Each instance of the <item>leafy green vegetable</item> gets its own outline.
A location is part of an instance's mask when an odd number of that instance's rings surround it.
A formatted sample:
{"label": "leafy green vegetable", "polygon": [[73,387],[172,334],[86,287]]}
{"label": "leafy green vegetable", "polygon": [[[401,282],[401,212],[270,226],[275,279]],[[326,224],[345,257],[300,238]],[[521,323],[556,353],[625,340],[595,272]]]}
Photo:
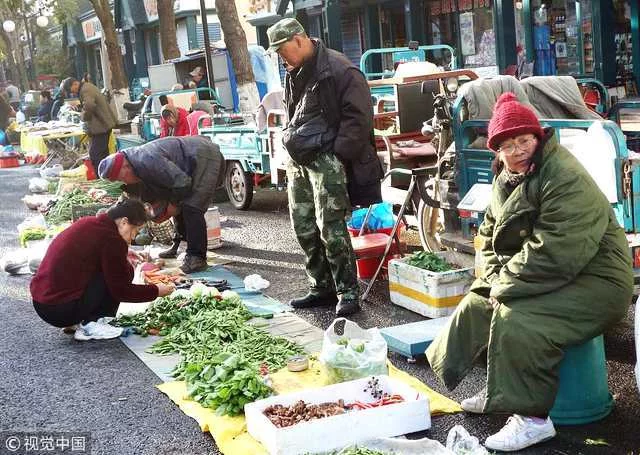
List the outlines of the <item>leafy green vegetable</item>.
{"label": "leafy green vegetable", "polygon": [[231,354],[222,352],[207,361],[188,363],[181,366],[177,379],[184,379],[187,385],[189,397],[198,402],[204,407],[216,409],[216,413],[220,415],[237,415],[243,412],[245,404],[267,397],[271,394],[271,389],[263,382],[256,365],[244,359],[239,354]]}
{"label": "leafy green vegetable", "polygon": [[21,246],[25,248],[27,241],[41,240],[46,238],[47,234],[47,229],[40,227],[31,227],[21,231],[19,234],[19,241]]}
{"label": "leafy green vegetable", "polygon": [[442,257],[430,252],[421,251],[413,254],[407,259],[406,263],[413,266],[433,272],[444,272],[452,270],[454,267],[445,261]]}
{"label": "leafy green vegetable", "polygon": [[46,216],[47,223],[50,225],[57,225],[72,220],[72,206],[76,205],[93,204],[95,202],[90,196],[80,189],[74,189],[74,190],[61,196],[56,200],[55,204],[49,211]]}

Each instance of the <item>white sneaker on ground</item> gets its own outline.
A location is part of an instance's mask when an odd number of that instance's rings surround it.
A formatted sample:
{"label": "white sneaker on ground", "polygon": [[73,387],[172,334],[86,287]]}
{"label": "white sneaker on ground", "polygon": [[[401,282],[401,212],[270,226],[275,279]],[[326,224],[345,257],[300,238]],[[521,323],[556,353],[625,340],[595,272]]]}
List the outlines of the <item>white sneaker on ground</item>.
{"label": "white sneaker on ground", "polygon": [[471,413],[482,414],[486,401],[486,388],[485,388],[479,392],[475,396],[468,398],[464,400],[460,403],[462,409],[467,412]]}
{"label": "white sneaker on ground", "polygon": [[528,417],[515,414],[507,420],[506,425],[497,433],[487,438],[485,442],[486,448],[499,451],[517,451],[550,439],[557,435],[550,417],[543,422],[539,423],[539,419],[535,419]]}
{"label": "white sneaker on ground", "polygon": [[110,325],[91,321],[86,324],[79,324],[74,334],[74,339],[78,341],[98,340],[107,339],[112,339],[121,336],[122,332],[122,328],[110,326]]}

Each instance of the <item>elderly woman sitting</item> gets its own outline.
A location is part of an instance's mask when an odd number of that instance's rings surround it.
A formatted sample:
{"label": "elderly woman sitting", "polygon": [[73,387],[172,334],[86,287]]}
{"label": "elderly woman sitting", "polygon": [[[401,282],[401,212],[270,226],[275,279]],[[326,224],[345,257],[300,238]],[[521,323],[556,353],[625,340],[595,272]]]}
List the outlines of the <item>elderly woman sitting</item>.
{"label": "elderly woman sitting", "polygon": [[631,261],[626,239],[606,198],[580,163],[560,144],[553,129],[543,130],[533,111],[519,103],[513,93],[505,93],[498,99],[489,126],[488,146],[496,152],[492,198],[478,234],[483,241],[484,273],[473,284],[444,329],[425,352],[434,372],[449,389],[455,388],[485,351],[487,356],[486,390],[462,402],[464,411],[476,413],[514,413],[498,433],[487,438],[485,445],[492,450],[515,451],[554,437],[556,432],[548,415],[554,403],[558,387],[558,370],[565,347],[582,343],[598,335],[625,316],[631,299],[633,282]]}

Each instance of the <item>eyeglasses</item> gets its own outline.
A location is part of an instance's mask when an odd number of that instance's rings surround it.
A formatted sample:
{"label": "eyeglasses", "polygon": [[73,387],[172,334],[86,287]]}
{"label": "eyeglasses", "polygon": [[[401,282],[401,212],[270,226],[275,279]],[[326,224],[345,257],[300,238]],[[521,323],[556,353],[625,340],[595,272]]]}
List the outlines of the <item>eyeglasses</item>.
{"label": "eyeglasses", "polygon": [[512,154],[517,150],[515,149],[523,150],[527,150],[530,146],[536,139],[533,137],[528,137],[526,138],[522,138],[516,139],[513,143],[501,146],[498,150],[499,152],[507,154],[507,155]]}

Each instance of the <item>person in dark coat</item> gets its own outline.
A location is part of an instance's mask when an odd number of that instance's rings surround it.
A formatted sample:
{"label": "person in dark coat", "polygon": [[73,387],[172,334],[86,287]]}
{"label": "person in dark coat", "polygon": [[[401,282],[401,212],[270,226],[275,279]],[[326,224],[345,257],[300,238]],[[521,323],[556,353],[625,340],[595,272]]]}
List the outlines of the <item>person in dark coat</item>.
{"label": "person in dark coat", "polygon": [[5,132],[10,123],[10,118],[15,116],[15,112],[9,103],[7,97],[5,97],[4,94],[0,94],[0,130]]}
{"label": "person in dark coat", "polygon": [[380,181],[384,173],[375,151],[373,135],[373,112],[370,93],[365,77],[343,54],[326,48],[322,41],[308,37],[300,23],[294,19],[283,19],[268,29],[269,52],[278,52],[288,70],[285,83],[285,100],[288,116],[288,122],[283,141],[292,160],[287,168],[289,202],[292,224],[298,240],[306,256],[306,269],[310,282],[309,294],[289,302],[295,309],[337,303],[336,314],[342,316],[359,311],[359,295],[354,254],[344,219],[354,205],[368,206],[381,200]]}
{"label": "person in dark coat", "polygon": [[70,93],[79,97],[82,109],[82,120],[85,122],[87,133],[91,140],[89,151],[90,159],[97,173],[99,162],[109,154],[109,143],[112,131],[117,122],[116,117],[105,97],[96,86],[89,82],[81,82],[69,77],[65,82],[64,89],[67,94]]}
{"label": "person in dark coat", "polygon": [[53,104],[53,100],[51,94],[48,90],[41,90],[40,95],[41,99],[39,108],[37,112],[38,121],[44,122],[48,122],[51,118],[51,113]]}
{"label": "person in dark coat", "polygon": [[206,269],[207,232],[204,215],[213,199],[215,191],[222,183],[224,175],[224,159],[217,144],[212,143],[210,139],[202,136],[161,138],[136,147],[123,150],[102,160],[99,166],[99,174],[101,178],[123,182],[130,186],[127,192],[136,194],[144,201],[150,203],[153,212],[152,216],[155,222],[163,222],[173,215],[178,233],[171,248],[161,253],[161,257],[175,257],[182,238],[187,239],[187,254],[181,268],[186,274]]}

